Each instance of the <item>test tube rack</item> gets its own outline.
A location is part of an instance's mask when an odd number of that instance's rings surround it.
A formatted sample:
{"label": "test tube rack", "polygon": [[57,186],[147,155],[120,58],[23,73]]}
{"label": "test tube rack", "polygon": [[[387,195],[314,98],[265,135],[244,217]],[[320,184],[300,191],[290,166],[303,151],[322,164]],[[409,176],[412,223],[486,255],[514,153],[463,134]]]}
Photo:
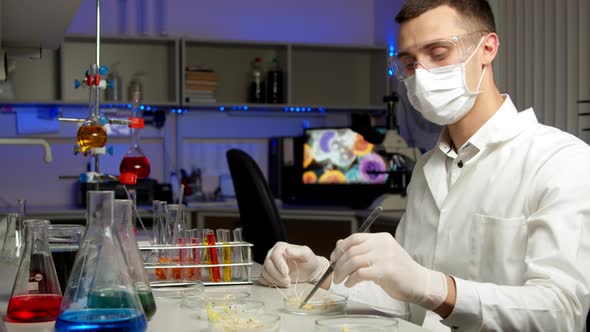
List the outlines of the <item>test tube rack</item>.
{"label": "test tube rack", "polygon": [[[183,286],[198,283],[205,285],[239,285],[252,284],[252,268],[253,264],[252,255],[252,250],[253,244],[246,242],[229,242],[210,245],[195,245],[191,244],[181,245],[139,245],[139,249],[144,259],[144,266],[148,273],[152,287],[178,286]],[[201,261],[201,263],[195,263],[190,261],[184,262],[159,262],[161,261],[154,262],[151,258],[163,256],[172,257],[177,256],[180,250],[191,250],[195,249],[200,250],[219,250],[227,247],[231,248],[232,252],[240,248],[242,258],[238,262],[213,264],[207,261]],[[233,272],[231,281],[211,281],[210,276],[201,278],[202,280],[197,279],[169,278],[165,280],[157,280],[156,275],[156,269],[171,271],[175,269],[185,270],[194,268],[197,269],[206,269],[217,268],[222,269],[229,267],[233,271],[237,269],[241,270],[240,276],[235,278]]]}

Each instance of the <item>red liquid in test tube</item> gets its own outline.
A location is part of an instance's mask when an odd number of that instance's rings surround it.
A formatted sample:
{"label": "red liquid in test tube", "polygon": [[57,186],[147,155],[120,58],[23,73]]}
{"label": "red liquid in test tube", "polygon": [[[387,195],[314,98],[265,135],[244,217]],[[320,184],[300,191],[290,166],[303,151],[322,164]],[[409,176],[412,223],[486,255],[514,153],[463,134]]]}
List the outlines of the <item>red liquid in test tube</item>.
{"label": "red liquid in test tube", "polygon": [[[215,266],[210,268],[210,277],[211,281],[216,282],[220,282],[221,280],[220,270],[219,266]],[[217,248],[213,247],[209,247],[211,248],[208,248],[210,260],[210,264],[219,264],[218,254],[217,252]],[[207,232],[207,237],[208,245],[213,246],[216,244],[215,235],[213,232],[209,232],[208,234]]]}

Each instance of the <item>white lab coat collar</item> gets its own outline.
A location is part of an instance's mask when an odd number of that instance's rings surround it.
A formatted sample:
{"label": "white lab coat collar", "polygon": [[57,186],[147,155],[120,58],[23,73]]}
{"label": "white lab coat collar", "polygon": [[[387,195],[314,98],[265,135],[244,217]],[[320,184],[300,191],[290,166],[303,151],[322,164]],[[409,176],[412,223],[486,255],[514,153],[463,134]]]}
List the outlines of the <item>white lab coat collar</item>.
{"label": "white lab coat collar", "polygon": [[[491,146],[504,142],[516,136],[530,126],[538,123],[532,107],[519,113],[510,98],[508,94],[503,94],[504,101],[498,110],[467,142],[473,144],[480,152]],[[440,210],[447,195],[448,191],[445,161],[451,147],[450,137],[446,126],[441,133],[437,146],[431,154],[425,164],[424,169],[425,177],[431,192]]]}

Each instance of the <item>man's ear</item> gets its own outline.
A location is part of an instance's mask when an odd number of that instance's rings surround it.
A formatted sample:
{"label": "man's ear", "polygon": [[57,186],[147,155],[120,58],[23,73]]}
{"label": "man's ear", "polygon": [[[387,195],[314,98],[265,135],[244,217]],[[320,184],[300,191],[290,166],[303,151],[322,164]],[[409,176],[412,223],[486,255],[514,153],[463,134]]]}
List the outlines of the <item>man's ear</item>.
{"label": "man's ear", "polygon": [[482,41],[483,46],[481,49],[482,55],[481,59],[483,65],[488,65],[492,63],[497,54],[499,47],[499,39],[496,33],[492,32],[485,36],[483,42]]}

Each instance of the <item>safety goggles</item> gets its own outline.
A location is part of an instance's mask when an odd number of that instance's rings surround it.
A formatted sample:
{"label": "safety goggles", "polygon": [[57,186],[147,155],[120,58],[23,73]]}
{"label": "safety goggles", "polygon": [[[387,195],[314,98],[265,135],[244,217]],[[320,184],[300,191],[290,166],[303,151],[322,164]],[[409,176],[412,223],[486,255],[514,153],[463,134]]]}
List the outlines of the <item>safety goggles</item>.
{"label": "safety goggles", "polygon": [[414,74],[418,64],[423,68],[429,70],[441,67],[463,63],[474,51],[482,37],[486,35],[488,31],[482,30],[474,32],[428,41],[419,45],[415,45],[403,50],[399,51],[390,57],[388,65],[390,69],[398,79],[402,80]]}

